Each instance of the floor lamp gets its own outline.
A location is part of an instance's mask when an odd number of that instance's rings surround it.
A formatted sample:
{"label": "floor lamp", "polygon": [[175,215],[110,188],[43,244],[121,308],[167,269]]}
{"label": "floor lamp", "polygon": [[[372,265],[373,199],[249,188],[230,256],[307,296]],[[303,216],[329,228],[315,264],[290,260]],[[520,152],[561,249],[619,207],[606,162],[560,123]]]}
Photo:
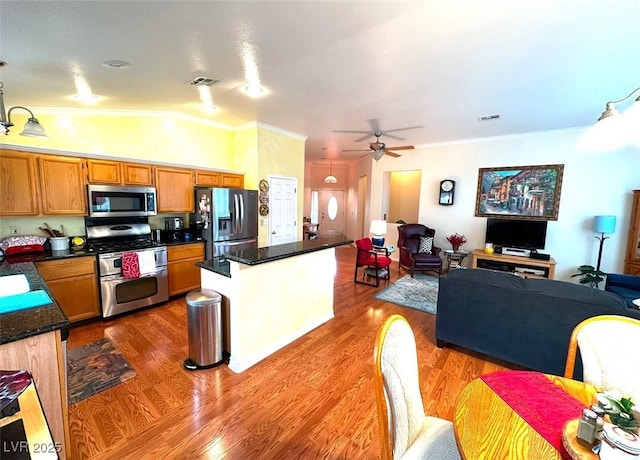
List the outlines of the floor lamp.
{"label": "floor lamp", "polygon": [[600,270],[601,262],[604,240],[608,238],[603,235],[606,233],[614,233],[615,231],[616,217],[603,215],[604,216],[594,216],[593,223],[593,231],[602,235],[594,237],[600,241],[598,257],[596,270],[599,271]]}

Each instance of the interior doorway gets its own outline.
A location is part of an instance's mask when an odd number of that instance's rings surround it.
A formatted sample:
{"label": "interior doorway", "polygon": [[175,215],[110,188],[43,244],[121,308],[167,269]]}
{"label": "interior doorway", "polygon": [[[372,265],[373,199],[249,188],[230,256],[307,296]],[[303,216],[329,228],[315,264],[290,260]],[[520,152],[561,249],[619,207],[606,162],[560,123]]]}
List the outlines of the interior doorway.
{"label": "interior doorway", "polygon": [[297,178],[270,176],[269,181],[270,185],[269,194],[269,245],[275,245],[297,241]]}
{"label": "interior doorway", "polygon": [[359,232],[358,238],[362,238],[368,234],[368,229],[365,229],[365,214],[367,207],[367,200],[368,196],[367,191],[368,182],[368,178],[366,175],[360,177],[358,181],[358,195],[357,214],[356,227]]}
{"label": "interior doorway", "polygon": [[319,236],[335,236],[344,234],[345,217],[344,202],[344,190],[320,189],[320,219],[318,231]]}

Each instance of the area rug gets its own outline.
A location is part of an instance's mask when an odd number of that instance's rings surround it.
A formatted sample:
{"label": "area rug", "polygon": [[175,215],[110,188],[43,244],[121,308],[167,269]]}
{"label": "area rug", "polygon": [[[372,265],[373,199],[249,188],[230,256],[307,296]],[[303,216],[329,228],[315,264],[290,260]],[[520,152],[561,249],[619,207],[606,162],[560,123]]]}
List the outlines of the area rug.
{"label": "area rug", "polygon": [[436,310],[438,293],[438,278],[422,274],[415,274],[414,279],[410,275],[406,275],[385,289],[376,294],[374,298],[388,302],[415,309],[432,314],[436,314]]}
{"label": "area rug", "polygon": [[111,341],[107,337],[68,351],[67,359],[68,373],[68,394],[70,404],[73,404],[99,392],[135,377],[136,373],[131,367],[121,352],[117,350]]}

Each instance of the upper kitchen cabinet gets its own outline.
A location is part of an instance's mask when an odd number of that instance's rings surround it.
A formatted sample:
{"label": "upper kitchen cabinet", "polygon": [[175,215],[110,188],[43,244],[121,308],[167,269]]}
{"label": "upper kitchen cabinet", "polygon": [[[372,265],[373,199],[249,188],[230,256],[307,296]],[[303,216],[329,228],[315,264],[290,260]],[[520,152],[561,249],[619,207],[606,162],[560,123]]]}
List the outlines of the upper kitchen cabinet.
{"label": "upper kitchen cabinet", "polygon": [[199,186],[208,187],[239,188],[243,188],[244,182],[244,176],[239,174],[211,171],[195,170],[195,185]]}
{"label": "upper kitchen cabinet", "polygon": [[81,158],[43,155],[38,157],[38,164],[40,175],[40,183],[42,214],[49,215],[86,215],[87,211],[85,182],[83,171],[85,160]]}
{"label": "upper kitchen cabinet", "polygon": [[207,171],[195,170],[195,185],[205,187],[220,187],[221,181],[219,172]]}
{"label": "upper kitchen cabinet", "polygon": [[88,183],[95,184],[132,185],[149,186],[153,185],[153,169],[151,165],[144,164],[126,163],[115,161],[96,159],[87,159],[87,173]]}
{"label": "upper kitchen cabinet", "polygon": [[87,162],[87,175],[88,183],[95,184],[121,184],[122,182],[120,163],[115,161],[104,160],[88,159]]}
{"label": "upper kitchen cabinet", "polygon": [[34,216],[39,214],[38,202],[37,169],[36,159],[34,154],[24,153],[7,150],[0,150],[0,215],[5,216]]}
{"label": "upper kitchen cabinet", "polygon": [[243,188],[244,182],[244,176],[242,175],[227,173],[221,173],[221,187],[228,188]]}
{"label": "upper kitchen cabinet", "polygon": [[158,213],[177,212],[193,212],[194,208],[194,176],[192,170],[163,167],[156,167],[155,171],[158,208]]}
{"label": "upper kitchen cabinet", "polygon": [[127,185],[152,186],[154,182],[153,171],[153,167],[147,164],[121,163],[124,184]]}

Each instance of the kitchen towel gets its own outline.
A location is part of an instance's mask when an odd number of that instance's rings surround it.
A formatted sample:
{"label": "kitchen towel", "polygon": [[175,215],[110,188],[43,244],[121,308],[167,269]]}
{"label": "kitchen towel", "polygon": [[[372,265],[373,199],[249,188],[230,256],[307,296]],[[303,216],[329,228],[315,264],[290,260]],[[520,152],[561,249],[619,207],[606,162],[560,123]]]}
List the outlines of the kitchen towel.
{"label": "kitchen towel", "polygon": [[121,258],[122,271],[122,275],[124,279],[132,279],[139,278],[140,274],[140,268],[139,264],[138,253],[134,252],[123,252]]}
{"label": "kitchen towel", "polygon": [[147,251],[143,251],[138,253],[139,268],[140,275],[144,275],[156,272],[155,250],[149,250]]}
{"label": "kitchen towel", "polygon": [[52,301],[48,294],[43,290],[36,290],[25,293],[2,297],[0,299],[0,314],[8,313],[30,308],[51,304]]}

